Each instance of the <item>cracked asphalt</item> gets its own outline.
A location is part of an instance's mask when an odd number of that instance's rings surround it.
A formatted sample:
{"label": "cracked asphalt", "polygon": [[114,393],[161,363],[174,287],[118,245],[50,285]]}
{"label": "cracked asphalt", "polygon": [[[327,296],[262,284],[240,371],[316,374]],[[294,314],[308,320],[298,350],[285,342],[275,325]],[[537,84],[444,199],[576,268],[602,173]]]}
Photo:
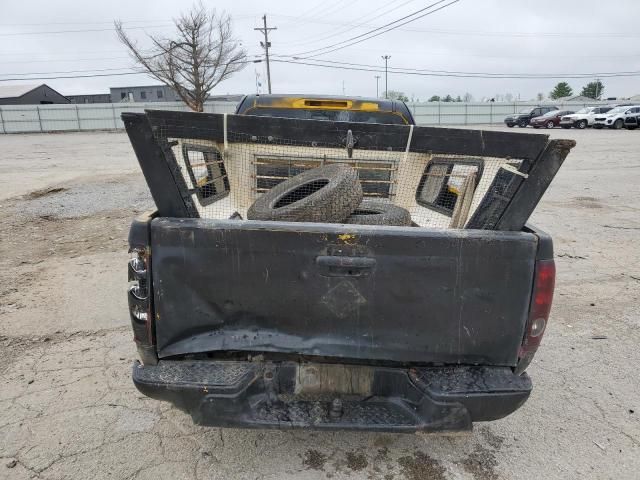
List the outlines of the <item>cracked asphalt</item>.
{"label": "cracked asphalt", "polygon": [[640,362],[640,153],[640,132],[555,130],[553,137],[574,139],[578,142],[531,221],[554,237],[558,275],[552,318],[541,349],[529,371],[535,384],[531,398],[519,411],[504,420],[476,425],[473,434],[458,436],[374,434],[346,432],[261,431],[196,427],[182,411],[140,395],[130,381],[130,368],[136,356],[128,324],[126,300],[126,236],[132,216],[153,206],[125,135],[116,133],[83,133],[0,136],[0,203],[3,213],[0,223],[0,478],[79,479],[324,479],[335,478],[400,480],[443,479],[636,479],[640,477],[640,383],[636,367]]}

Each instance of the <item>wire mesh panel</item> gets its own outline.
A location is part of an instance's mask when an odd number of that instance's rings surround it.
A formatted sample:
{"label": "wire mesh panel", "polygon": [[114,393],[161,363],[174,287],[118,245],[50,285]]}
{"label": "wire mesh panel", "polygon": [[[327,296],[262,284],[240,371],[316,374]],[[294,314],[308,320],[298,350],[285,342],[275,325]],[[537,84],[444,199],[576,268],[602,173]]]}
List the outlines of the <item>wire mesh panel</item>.
{"label": "wire mesh panel", "polygon": [[[184,186],[182,195],[193,207],[196,216],[213,219],[272,220],[291,222],[356,223],[380,225],[408,225],[431,228],[463,228],[473,216],[501,170],[518,171],[525,160],[498,156],[437,153],[411,144],[411,127],[377,125],[352,132],[347,123],[250,117],[235,117],[234,124],[248,130],[227,129],[225,116],[223,126],[220,115],[186,117],[182,114],[165,114],[170,123],[157,111],[157,117],[151,122],[156,140],[162,147],[174,177]],[[470,131],[433,129],[422,133],[422,141],[432,135],[448,136],[440,148],[461,151],[518,151],[517,148],[506,148],[503,136],[487,150],[486,142],[494,141],[489,134],[472,136]],[[531,135],[532,157],[536,156],[540,137]],[[463,148],[450,140],[463,142],[478,139],[477,145]],[[255,135],[252,131],[276,131],[279,135]]]}
{"label": "wire mesh panel", "polygon": [[[351,157],[343,145],[317,145],[312,147],[296,144],[294,140],[278,141],[248,137],[242,133],[228,132],[227,149],[222,142],[183,138],[166,138],[173,158],[201,217],[217,219],[236,218],[247,219],[250,208],[259,197],[320,167],[339,164],[352,171],[359,184],[361,201],[374,200],[399,206],[410,212],[414,226],[437,228],[462,228],[473,213],[499,170],[506,165],[518,165],[518,161],[510,159],[453,155],[433,155],[429,152],[406,152],[374,150],[353,150]],[[333,179],[308,177],[282,191],[282,196],[271,206],[276,210],[289,206],[326,188]],[[335,198],[320,195],[316,201],[310,204],[310,209],[320,211],[327,208],[327,202],[336,202]],[[353,194],[353,188],[342,185],[338,193],[343,200]],[[285,221],[303,221],[292,215],[278,219]],[[340,222],[348,220],[348,212],[343,218],[330,220]]]}

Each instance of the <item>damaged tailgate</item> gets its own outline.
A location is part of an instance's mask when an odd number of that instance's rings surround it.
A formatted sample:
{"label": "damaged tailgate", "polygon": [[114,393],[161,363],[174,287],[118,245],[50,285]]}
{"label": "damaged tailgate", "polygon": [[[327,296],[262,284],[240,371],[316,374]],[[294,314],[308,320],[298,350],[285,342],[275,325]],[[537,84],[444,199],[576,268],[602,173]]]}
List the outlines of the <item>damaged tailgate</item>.
{"label": "damaged tailgate", "polygon": [[377,228],[365,226],[266,222],[157,218],[150,225],[157,345],[159,358],[191,353],[219,351],[274,352],[373,361],[491,365],[514,366],[528,313],[538,238],[533,233],[460,230],[434,230],[406,227]]}

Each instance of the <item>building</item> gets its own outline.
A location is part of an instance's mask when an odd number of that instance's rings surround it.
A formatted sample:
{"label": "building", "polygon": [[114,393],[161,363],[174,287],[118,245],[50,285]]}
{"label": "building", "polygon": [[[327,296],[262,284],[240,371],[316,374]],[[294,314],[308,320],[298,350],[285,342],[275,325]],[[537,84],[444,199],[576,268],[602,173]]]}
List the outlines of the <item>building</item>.
{"label": "building", "polygon": [[67,95],[67,97],[71,103],[78,104],[83,104],[106,103],[111,103],[111,96],[108,92],[104,94],[97,94],[75,95]]}
{"label": "building", "polygon": [[570,96],[562,97],[555,99],[555,102],[561,103],[570,102],[576,102],[587,103],[594,102],[594,99],[585,96],[579,95],[574,95]]}
{"label": "building", "polygon": [[22,105],[45,104],[69,104],[70,100],[45,84],[39,85],[35,84],[29,85],[4,85],[0,86],[0,105]]}
{"label": "building", "polygon": [[114,87],[110,89],[111,102],[115,103],[124,102],[174,102],[180,100],[174,90],[165,85],[155,85],[151,86]]}

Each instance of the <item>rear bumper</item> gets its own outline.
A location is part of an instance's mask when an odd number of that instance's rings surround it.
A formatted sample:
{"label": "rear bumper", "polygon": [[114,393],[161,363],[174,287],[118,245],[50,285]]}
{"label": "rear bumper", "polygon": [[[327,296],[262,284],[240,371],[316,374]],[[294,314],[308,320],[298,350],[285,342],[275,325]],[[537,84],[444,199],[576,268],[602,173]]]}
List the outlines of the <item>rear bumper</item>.
{"label": "rear bumper", "polygon": [[133,382],[140,392],[152,398],[171,402],[178,408],[190,414],[196,424],[221,427],[338,429],[401,432],[430,431],[470,431],[473,422],[499,419],[513,412],[525,402],[532,388],[530,379],[526,374],[516,376],[506,367],[440,367],[413,369],[340,365],[302,364],[294,362],[262,362],[163,360],[156,365],[142,365],[136,362],[133,368]]}

